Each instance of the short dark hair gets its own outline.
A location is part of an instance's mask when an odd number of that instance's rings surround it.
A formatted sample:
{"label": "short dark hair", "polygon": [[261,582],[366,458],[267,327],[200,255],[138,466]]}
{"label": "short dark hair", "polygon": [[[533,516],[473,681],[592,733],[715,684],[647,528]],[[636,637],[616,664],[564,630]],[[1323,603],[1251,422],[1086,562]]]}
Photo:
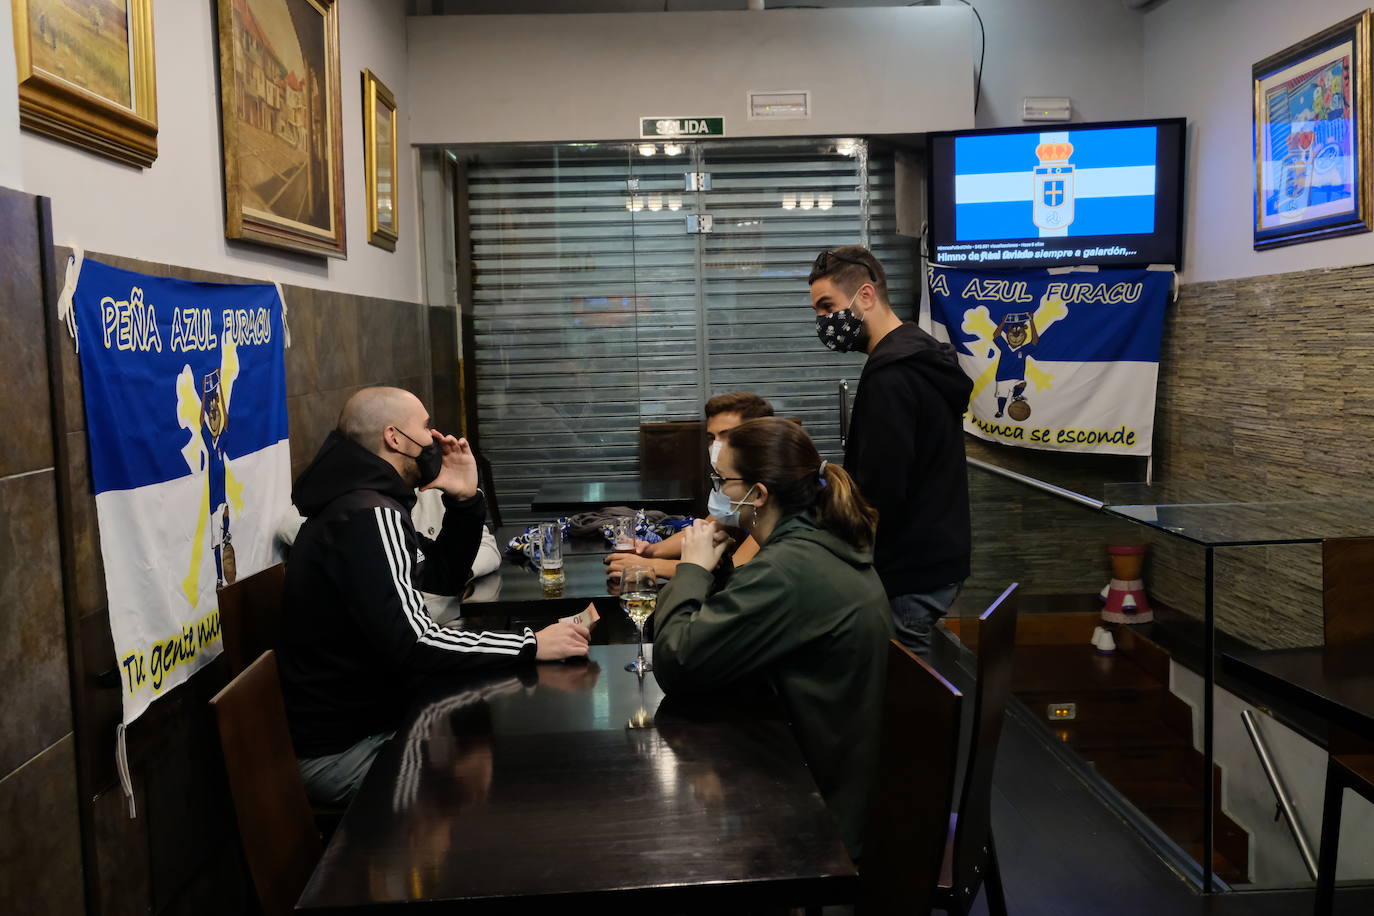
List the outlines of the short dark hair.
{"label": "short dark hair", "polygon": [[829,279],[848,295],[853,295],[863,283],[872,283],[880,301],[886,304],[890,304],[885,272],[881,264],[868,249],[854,244],[827,250],[818,256],[808,276],[809,285],[824,277]]}
{"label": "short dark hair", "polygon": [[722,413],[738,413],[742,421],[774,416],[774,410],[771,404],[760,396],[751,392],[733,392],[712,397],[705,404],[705,414],[708,419]]}

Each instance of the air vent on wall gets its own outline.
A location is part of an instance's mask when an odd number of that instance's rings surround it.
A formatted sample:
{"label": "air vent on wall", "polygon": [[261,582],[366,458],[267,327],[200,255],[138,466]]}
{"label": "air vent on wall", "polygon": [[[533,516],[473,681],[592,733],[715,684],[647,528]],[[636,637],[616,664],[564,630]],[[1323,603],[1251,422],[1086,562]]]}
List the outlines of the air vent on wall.
{"label": "air vent on wall", "polygon": [[749,96],[749,120],[791,120],[806,119],[810,118],[809,91],[750,91]]}

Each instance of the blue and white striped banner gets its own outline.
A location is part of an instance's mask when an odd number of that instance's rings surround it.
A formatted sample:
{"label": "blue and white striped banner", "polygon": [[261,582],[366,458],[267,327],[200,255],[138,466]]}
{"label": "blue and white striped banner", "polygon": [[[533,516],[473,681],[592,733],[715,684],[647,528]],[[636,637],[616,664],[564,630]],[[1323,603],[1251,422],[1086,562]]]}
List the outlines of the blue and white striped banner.
{"label": "blue and white striped banner", "polygon": [[222,648],[215,587],[252,574],[280,560],[273,536],[277,519],[289,504],[290,469],[285,391],[283,307],[276,286],[198,283],[143,275],[87,260],[80,261],[70,308],[74,314],[85,401],[87,430],[112,633],[123,684],[124,724],[133,721],[156,699],[215,657]]}
{"label": "blue and white striped banner", "polygon": [[1151,453],[1157,375],[1164,313],[1174,273],[1147,269],[1084,271],[1034,270],[987,272],[927,267],[934,336],[954,343],[961,366],[974,383],[964,426],[969,433],[992,442],[1049,450],[1144,456]]}

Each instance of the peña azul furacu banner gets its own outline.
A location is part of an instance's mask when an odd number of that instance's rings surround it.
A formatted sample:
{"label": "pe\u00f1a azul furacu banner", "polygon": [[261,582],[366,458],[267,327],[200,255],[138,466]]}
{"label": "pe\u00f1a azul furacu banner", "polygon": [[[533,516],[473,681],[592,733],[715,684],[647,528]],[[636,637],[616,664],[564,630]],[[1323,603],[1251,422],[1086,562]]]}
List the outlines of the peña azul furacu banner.
{"label": "pe\u00f1a azul furacu banner", "polygon": [[1144,269],[977,271],[928,266],[933,335],[954,345],[961,365],[974,384],[965,422],[966,431],[987,441],[1046,450],[1141,456],[1151,454],[1158,366],[1164,313],[1173,281],[1173,272]]}

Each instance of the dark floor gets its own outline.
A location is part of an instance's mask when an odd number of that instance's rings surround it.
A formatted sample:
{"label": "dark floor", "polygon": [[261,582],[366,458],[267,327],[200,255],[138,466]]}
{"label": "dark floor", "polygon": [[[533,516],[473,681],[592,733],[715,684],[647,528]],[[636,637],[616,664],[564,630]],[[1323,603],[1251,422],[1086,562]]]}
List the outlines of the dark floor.
{"label": "dark floor", "polygon": [[[994,828],[1010,916],[1202,916],[1297,916],[1312,913],[1312,892],[1238,892],[1207,897],[1197,894],[1157,856],[1141,837],[1098,798],[1040,739],[1030,724],[1009,715],[1002,736],[994,787]],[[1374,912],[1374,888],[1360,888],[1338,893],[1336,912],[1340,916],[1371,916]],[[944,663],[939,666],[961,687],[968,687],[968,676]],[[982,894],[972,912],[978,916],[988,914]]]}

